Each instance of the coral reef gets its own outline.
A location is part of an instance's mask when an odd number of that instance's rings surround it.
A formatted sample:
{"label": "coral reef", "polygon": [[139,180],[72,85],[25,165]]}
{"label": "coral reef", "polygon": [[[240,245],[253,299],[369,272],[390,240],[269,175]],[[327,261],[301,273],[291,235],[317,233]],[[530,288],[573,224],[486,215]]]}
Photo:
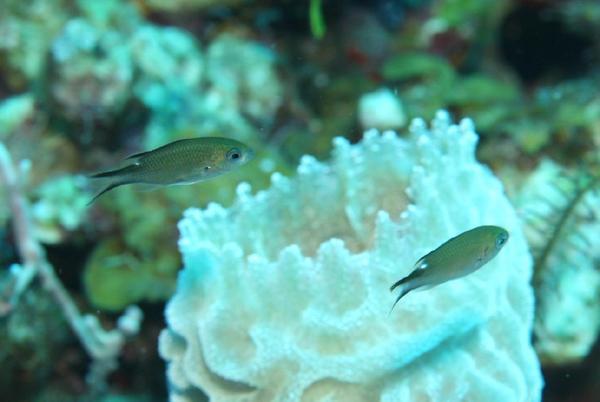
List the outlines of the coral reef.
{"label": "coral reef", "polygon": [[549,365],[563,365],[576,363],[587,356],[597,339],[600,332],[600,269],[600,208],[600,177],[591,175],[587,170],[575,172],[566,169],[549,160],[544,160],[523,186],[523,190],[517,197],[516,204],[522,208],[527,238],[536,258],[534,281],[537,298],[537,311],[534,329],[536,350],[542,362]]}
{"label": "coral reef", "polygon": [[[69,341],[68,329],[65,321],[58,316],[56,309],[49,296],[38,285],[22,296],[18,305],[6,316],[4,311],[0,313],[0,335],[4,343],[0,351],[0,363],[3,367],[0,379],[0,392],[7,394],[9,390],[16,388],[28,394],[48,380],[51,376],[53,367],[46,362],[58,360],[63,349]],[[0,294],[3,295],[11,288],[12,276],[9,270],[0,274]],[[24,372],[28,373],[25,377]]]}
{"label": "coral reef", "polygon": [[[288,171],[286,164],[275,152],[265,149],[257,155],[256,160],[245,169],[231,173],[219,179],[187,187],[177,186],[150,193],[139,192],[132,188],[121,188],[112,193],[108,199],[100,200],[110,214],[110,220],[114,219],[123,233],[119,240],[110,236],[102,241],[91,255],[86,265],[83,281],[89,299],[95,306],[109,310],[119,310],[130,304],[141,300],[152,301],[166,300],[174,290],[176,275],[180,267],[180,258],[176,249],[176,223],[184,209],[190,205],[205,205],[211,201],[218,201],[228,205],[235,196],[235,186],[240,181],[247,181],[257,188],[268,187],[268,176],[274,169]],[[141,208],[130,208],[137,204]]]}
{"label": "coral reef", "polygon": [[[267,47],[259,43],[245,40],[229,34],[224,34],[215,39],[207,49],[207,78],[211,86],[211,95],[221,106],[233,111],[247,115],[265,124],[272,118],[282,102],[283,90],[276,69],[276,55]],[[250,64],[252,68],[248,68]]]}
{"label": "coral reef", "polygon": [[45,59],[53,38],[67,20],[69,12],[68,2],[64,0],[36,0],[24,2],[17,0],[7,0],[0,3],[0,57],[0,66],[6,73],[6,79],[11,86],[20,90],[26,87],[26,83],[33,81],[44,74]]}
{"label": "coral reef", "polygon": [[[530,286],[531,260],[519,222],[497,179],[473,158],[477,139],[470,119],[453,126],[446,112],[438,112],[429,130],[419,118],[412,122],[410,140],[400,139],[393,133],[368,132],[357,146],[337,138],[331,162],[324,164],[305,156],[293,180],[274,173],[271,188],[251,196],[248,184],[239,185],[237,201],[228,210],[214,203],[204,210],[188,209],[179,225],[184,268],[179,276],[177,292],[166,307],[167,327],[160,336],[160,353],[167,362],[171,401],[200,401],[207,395],[211,401],[388,401],[409,400],[432,401],[539,401],[542,382],[538,362],[529,340],[533,316],[533,294]],[[412,264],[427,250],[452,236],[477,225],[497,223],[510,231],[512,238],[496,259],[477,273],[426,292],[411,294],[388,316],[393,299],[388,286],[412,269]]]}
{"label": "coral reef", "polygon": [[35,229],[35,236],[42,242],[48,244],[55,244],[61,242],[64,238],[66,233],[76,230],[85,220],[87,204],[90,196],[85,189],[86,179],[81,176],[63,176],[47,181],[38,187],[36,193],[38,200],[31,206],[32,218]]}
{"label": "coral reef", "polygon": [[33,98],[30,94],[25,94],[3,99],[0,103],[0,139],[2,139],[17,128],[22,125],[27,118],[30,117],[34,109]]}
{"label": "coral reef", "polygon": [[[489,400],[494,390],[500,400],[539,400],[539,374],[526,334],[532,329],[532,342],[545,371],[544,402],[597,399],[600,366],[598,192],[587,179],[597,174],[600,139],[600,4],[599,0],[544,1],[474,0],[269,1],[241,0],[0,0],[0,331],[5,340],[0,347],[2,401],[165,401],[169,381],[172,400],[272,400],[291,389],[309,400]],[[258,152],[254,161],[233,174],[209,182],[144,192],[135,187],[119,188],[88,208],[84,204],[97,189],[85,176],[113,165],[124,157],[180,139],[220,135],[242,140]],[[474,274],[425,292],[413,292],[387,317],[394,298],[388,286],[410,270],[416,259],[448,238],[481,223],[505,224],[512,237],[498,259]],[[419,123],[400,135],[363,133],[367,128],[403,130],[414,117],[432,118],[440,108],[478,122],[477,157],[503,181],[503,188],[472,159],[474,137],[467,122],[451,127],[441,115],[430,130]],[[144,324],[138,331],[113,322],[130,304],[143,302]],[[167,382],[156,342],[164,324],[164,301],[172,297],[160,350],[171,367]],[[519,224],[534,256],[531,274]],[[506,192],[520,214],[518,224],[501,191]],[[177,250],[177,223],[189,206],[181,225],[181,253]],[[132,309],[124,316],[140,324],[140,310]],[[530,275],[536,314],[532,325]]]}
{"label": "coral reef", "polygon": [[15,240],[22,262],[12,266],[10,272],[11,278],[8,290],[2,289],[3,296],[7,301],[2,301],[4,313],[10,313],[20,302],[34,278],[39,277],[45,291],[49,294],[91,359],[90,369],[86,378],[92,392],[100,392],[105,389],[107,375],[116,368],[118,356],[127,336],[135,335],[139,330],[143,314],[137,306],[130,306],[118,320],[116,328],[107,331],[103,328],[95,315],[81,313],[78,307],[58,277],[54,268],[48,260],[44,249],[34,234],[29,202],[22,194],[23,170],[15,168],[10,154],[2,142],[0,142],[0,181],[6,190],[12,217]]}
{"label": "coral reef", "polygon": [[125,38],[117,31],[96,26],[84,19],[75,18],[68,21],[60,34],[52,43],[51,60],[53,67],[53,79],[50,84],[50,96],[60,114],[69,120],[90,119],[89,125],[95,120],[110,121],[118,115],[130,97],[130,88],[134,73]]}
{"label": "coral reef", "polygon": [[[51,43],[49,60],[52,66],[45,94],[54,118],[68,128],[59,138],[87,147],[97,144],[120,144],[132,127],[145,129],[139,145],[146,150],[177,139],[210,135],[222,135],[240,139],[251,144],[259,153],[254,166],[229,178],[202,186],[141,195],[129,190],[121,190],[103,202],[108,218],[103,226],[114,224],[112,232],[122,233],[121,239],[104,238],[88,261],[84,275],[84,283],[88,297],[96,306],[117,311],[138,300],[165,300],[172,292],[179,261],[175,246],[175,230],[169,231],[164,227],[174,227],[182,209],[191,204],[205,205],[210,199],[229,204],[233,197],[235,184],[241,179],[250,181],[257,189],[268,185],[266,174],[276,169],[287,171],[287,166],[275,148],[266,146],[263,133],[270,126],[283,100],[283,90],[277,70],[275,54],[265,45],[230,34],[219,35],[206,46],[206,52],[190,33],[174,27],[163,27],[145,22],[137,10],[130,3],[121,7],[117,0],[99,3],[78,3],[82,16],[69,19]],[[80,191],[65,191],[67,183],[74,184],[79,178],[40,177],[42,188],[37,191],[39,200],[34,208],[36,228],[42,241],[55,244],[64,238],[65,230],[73,230],[83,218],[80,201],[86,194]],[[73,208],[65,210],[64,202],[74,202]],[[5,127],[15,127],[7,117]],[[148,219],[148,210],[154,210],[152,219]],[[129,208],[131,204],[142,205],[137,209]]]}

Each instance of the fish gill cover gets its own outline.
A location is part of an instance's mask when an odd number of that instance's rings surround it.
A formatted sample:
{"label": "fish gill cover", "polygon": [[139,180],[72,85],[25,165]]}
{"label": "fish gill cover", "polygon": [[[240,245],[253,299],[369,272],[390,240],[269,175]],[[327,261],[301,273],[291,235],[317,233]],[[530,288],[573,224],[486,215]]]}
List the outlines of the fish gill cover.
{"label": "fish gill cover", "polygon": [[[540,401],[542,381],[538,360],[529,341],[533,317],[532,262],[516,213],[505,196],[500,182],[474,158],[477,137],[470,119],[453,126],[446,112],[438,112],[429,129],[420,118],[413,121],[408,140],[391,133],[368,132],[356,146],[340,138],[335,140],[332,160],[325,164],[304,156],[294,180],[274,173],[271,188],[251,196],[248,184],[239,185],[237,201],[228,210],[214,203],[203,209],[188,209],[179,225],[181,235],[179,245],[184,261],[177,289],[166,310],[168,327],[160,335],[160,353],[167,362],[171,401],[298,401],[533,401]],[[424,292],[411,294],[388,316],[393,297],[387,289],[398,277],[408,274],[419,256],[441,242],[476,225],[501,223],[510,233],[512,239],[494,260],[474,274]]]}

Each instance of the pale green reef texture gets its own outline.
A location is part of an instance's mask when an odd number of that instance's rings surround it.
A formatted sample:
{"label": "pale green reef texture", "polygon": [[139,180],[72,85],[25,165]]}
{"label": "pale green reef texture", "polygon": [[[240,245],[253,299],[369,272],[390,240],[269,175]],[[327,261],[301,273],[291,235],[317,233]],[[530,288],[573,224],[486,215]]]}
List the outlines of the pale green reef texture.
{"label": "pale green reef texture", "polygon": [[62,176],[44,182],[36,191],[37,202],[32,205],[31,215],[36,231],[36,237],[41,241],[47,244],[55,244],[63,240],[64,234],[78,229],[86,217],[89,194],[85,189],[86,179],[82,176]]}
{"label": "pale green reef texture", "polygon": [[[83,146],[109,142],[117,135],[131,135],[127,127],[122,134],[101,127],[130,118],[128,113],[148,114],[139,146],[142,150],[156,147],[177,139],[204,136],[226,136],[243,141],[257,151],[256,160],[244,170],[213,181],[190,187],[167,188],[150,194],[129,188],[120,188],[101,200],[100,204],[111,217],[119,234],[110,234],[103,239],[87,261],[83,281],[88,298],[96,307],[116,311],[138,301],[161,301],[171,296],[180,264],[174,242],[175,224],[182,210],[189,205],[204,205],[211,200],[229,204],[235,195],[235,184],[241,180],[248,181],[256,188],[267,187],[269,174],[276,170],[288,173],[289,167],[275,146],[267,145],[263,132],[271,123],[284,98],[283,86],[277,70],[277,57],[266,45],[226,32],[203,44],[183,29],[160,26],[146,22],[133,4],[114,0],[97,2],[75,2],[61,14],[61,22],[53,32],[30,13],[32,30],[22,35],[36,37],[47,51],[50,76],[42,89],[42,95],[28,93],[5,100],[0,108],[0,136],[16,138],[27,132],[45,138],[48,132],[37,132],[47,124],[39,111],[49,112],[69,130],[57,136]],[[87,216],[86,200],[96,189],[87,188],[84,177],[63,175],[71,168],[65,167],[57,176],[41,177],[40,186],[32,196],[35,229],[39,239],[48,244],[59,243],[82,226]],[[40,74],[40,61],[30,67],[38,72],[26,75],[33,82]],[[32,115],[41,120],[31,125]],[[60,3],[51,3],[47,7],[59,7]],[[16,74],[20,65],[12,63]],[[22,7],[12,2],[9,7]],[[65,152],[59,142],[58,151]],[[4,48],[12,53],[16,48]],[[0,212],[0,221],[6,218]]]}
{"label": "pale green reef texture", "polygon": [[[252,195],[249,184],[239,184],[237,200],[229,209],[212,203],[206,209],[188,208],[179,224],[179,246],[184,262],[176,292],[166,307],[167,328],[160,335],[160,354],[167,362],[171,402],[210,401],[219,402],[414,401],[533,402],[541,400],[542,379],[538,360],[530,341],[533,319],[532,260],[517,216],[494,175],[474,158],[477,139],[472,122],[467,119],[454,126],[446,112],[438,112],[429,129],[422,119],[413,120],[408,138],[400,138],[394,133],[367,132],[360,143],[351,146],[346,139],[336,138],[331,161],[322,164],[309,156],[303,157],[294,179],[275,173],[269,189]],[[500,254],[478,272],[427,291],[407,295],[389,316],[394,297],[388,289],[393,282],[409,273],[418,257],[458,233],[482,224],[501,224],[512,236]]]}
{"label": "pale green reef texture", "polygon": [[[597,159],[600,142],[600,40],[600,1],[534,2],[504,0],[274,1],[240,0],[0,0],[0,139],[16,163],[35,239],[40,241],[68,294],[83,313],[93,313],[106,330],[118,325],[114,317],[132,303],[148,313],[138,334],[127,339],[102,396],[94,395],[83,370],[90,359],[37,277],[19,298],[11,298],[22,259],[5,188],[0,184],[0,258],[6,269],[0,275],[0,387],[0,399],[41,402],[153,402],[168,399],[172,402],[539,402],[543,398],[553,400],[566,390],[583,398],[594,392],[600,329],[600,199],[598,191],[586,193],[555,240],[550,237],[572,191],[561,179],[575,165]],[[242,169],[207,182],[148,191],[131,185],[115,189],[88,208],[86,204],[97,190],[86,175],[117,165],[126,157],[180,139],[206,136],[234,137],[256,150],[256,159]],[[507,245],[494,260],[472,275],[403,298],[390,315],[396,294],[388,292],[391,284],[411,271],[416,260],[451,237],[483,223],[504,226],[511,234]],[[568,40],[568,50],[582,46],[566,62],[538,57],[540,72],[532,76],[503,50],[504,41],[524,56],[553,45],[553,33]],[[540,277],[535,255],[554,241]],[[540,44],[527,43],[536,24],[555,29],[539,35]],[[510,26],[511,16],[536,8],[535,15]],[[469,118],[456,124],[442,108],[476,120],[479,133]],[[520,27],[527,36],[510,38]]]}

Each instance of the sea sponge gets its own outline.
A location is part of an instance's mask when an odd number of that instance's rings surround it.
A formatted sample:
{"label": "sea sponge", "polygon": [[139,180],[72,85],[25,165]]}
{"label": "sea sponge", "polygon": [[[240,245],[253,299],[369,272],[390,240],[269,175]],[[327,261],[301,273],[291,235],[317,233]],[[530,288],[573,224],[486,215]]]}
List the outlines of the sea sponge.
{"label": "sea sponge", "polygon": [[[515,212],[505,196],[500,182],[474,158],[477,137],[470,119],[453,126],[447,113],[438,112],[429,130],[421,119],[413,120],[408,140],[391,133],[366,132],[360,144],[352,145],[338,137],[332,159],[326,164],[304,156],[294,179],[274,174],[271,189],[251,195],[249,185],[240,184],[236,203],[227,209],[213,203],[204,210],[189,208],[179,225],[184,266],[179,276],[177,291],[166,307],[167,328],[160,335],[160,353],[167,362],[171,401],[225,401],[230,402],[391,401],[540,401],[542,382],[538,361],[529,340],[533,315],[533,296],[529,281],[533,264]],[[494,260],[473,274],[426,291],[411,293],[390,312],[394,297],[388,286],[411,271],[415,260],[450,237],[481,224],[499,224],[511,232],[508,244]]]}

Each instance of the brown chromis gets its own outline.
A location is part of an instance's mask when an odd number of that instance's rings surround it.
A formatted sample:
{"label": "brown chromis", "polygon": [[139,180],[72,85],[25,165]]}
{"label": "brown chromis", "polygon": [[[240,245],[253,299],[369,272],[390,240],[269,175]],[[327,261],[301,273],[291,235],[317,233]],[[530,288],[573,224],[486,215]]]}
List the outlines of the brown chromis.
{"label": "brown chromis", "polygon": [[127,184],[143,184],[157,186],[163,186],[179,184],[190,184],[216,177],[243,165],[252,159],[254,155],[254,151],[241,142],[232,139],[219,137],[204,137],[198,138],[178,140],[160,147],[153,150],[132,155],[127,158],[131,163],[121,168],[92,175],[91,178],[110,178],[110,183],[91,200],[90,204],[107,191],[119,186]]}
{"label": "brown chromis", "polygon": [[417,261],[412,272],[392,285],[390,291],[399,288],[400,292],[392,307],[392,310],[400,299],[412,290],[423,287],[429,288],[443,283],[447,281],[459,278],[475,271],[494,258],[506,243],[509,237],[508,231],[498,226],[480,226],[462,233],[450,239],[434,250],[424,256]]}

